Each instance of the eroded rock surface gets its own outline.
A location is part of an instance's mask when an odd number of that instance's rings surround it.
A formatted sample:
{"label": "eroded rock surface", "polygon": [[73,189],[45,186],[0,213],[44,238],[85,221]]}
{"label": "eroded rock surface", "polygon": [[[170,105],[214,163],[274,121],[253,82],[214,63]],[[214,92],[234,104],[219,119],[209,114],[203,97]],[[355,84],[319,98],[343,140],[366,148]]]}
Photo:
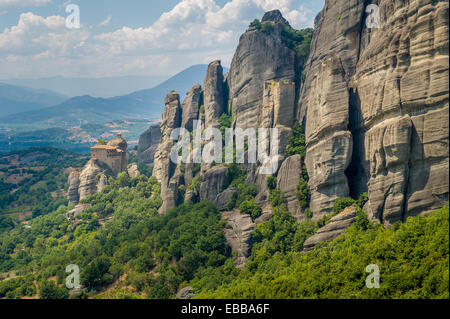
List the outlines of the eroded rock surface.
{"label": "eroded rock surface", "polygon": [[316,20],[316,27],[306,68],[306,80],[299,100],[297,118],[299,122],[306,124],[307,155],[306,163],[311,180],[311,208],[316,216],[329,212],[333,202],[337,197],[350,196],[356,197],[367,190],[369,197],[367,208],[370,217],[389,226],[396,222],[443,206],[448,199],[448,174],[449,168],[448,149],[448,100],[448,40],[449,34],[448,1],[433,1],[411,2],[384,0],[377,2],[380,9],[380,28],[368,28],[365,22],[367,1],[354,0],[349,2],[339,1],[326,1],[324,8]]}
{"label": "eroded rock surface", "polygon": [[288,211],[292,213],[297,219],[302,219],[302,216],[298,200],[296,194],[297,186],[302,176],[302,159],[300,155],[293,155],[295,156],[288,157],[283,163],[278,173],[277,180],[277,188],[282,191],[287,204]]}
{"label": "eroded rock surface", "polygon": [[138,155],[139,161],[143,163],[148,165],[153,164],[155,155],[161,136],[160,126],[159,124],[153,125],[140,136],[138,146]]}
{"label": "eroded rock surface", "polygon": [[225,110],[226,101],[224,94],[224,84],[223,69],[221,65],[221,62],[217,60],[209,64],[207,72],[204,83],[204,97],[205,119],[205,128],[214,127],[219,127],[219,119],[221,115]]}
{"label": "eroded rock surface", "polygon": [[307,239],[304,244],[304,251],[310,251],[318,244],[338,237],[344,233],[346,229],[350,227],[355,221],[356,215],[356,211],[354,207],[347,207],[345,210],[331,219],[328,224],[318,230],[317,233]]}
{"label": "eroded rock surface", "polygon": [[222,219],[226,221],[226,226],[224,233],[228,245],[237,255],[234,264],[237,268],[243,268],[245,265],[250,252],[251,246],[251,235],[256,226],[251,219],[250,215],[242,214],[237,209],[232,211],[222,213]]}
{"label": "eroded rock surface", "polygon": [[233,108],[233,113],[235,120],[235,126],[245,129],[250,127],[257,128],[259,119],[260,105],[262,104],[265,81],[284,79],[293,81],[295,77],[295,54],[280,41],[280,34],[285,22],[280,19],[280,15],[273,12],[265,15],[263,18],[264,22],[273,24],[273,34],[267,35],[251,27],[241,36],[238,47],[234,55],[231,65],[228,78],[228,82],[230,94],[230,103]]}
{"label": "eroded rock surface", "polygon": [[163,112],[161,126],[161,139],[156,152],[155,156],[153,174],[161,184],[161,195],[163,203],[159,211],[160,213],[164,213],[168,210],[175,207],[174,193],[179,185],[172,185],[169,188],[169,182],[173,176],[177,165],[171,160],[171,151],[174,144],[173,140],[170,137],[173,130],[180,127],[181,121],[181,110],[179,93],[173,91],[167,95],[165,101],[165,108]]}
{"label": "eroded rock surface", "polygon": [[218,167],[214,167],[210,169],[202,176],[202,180],[200,188],[200,200],[205,200],[214,201],[221,190],[224,183],[226,179],[226,174],[227,168],[222,166]]}

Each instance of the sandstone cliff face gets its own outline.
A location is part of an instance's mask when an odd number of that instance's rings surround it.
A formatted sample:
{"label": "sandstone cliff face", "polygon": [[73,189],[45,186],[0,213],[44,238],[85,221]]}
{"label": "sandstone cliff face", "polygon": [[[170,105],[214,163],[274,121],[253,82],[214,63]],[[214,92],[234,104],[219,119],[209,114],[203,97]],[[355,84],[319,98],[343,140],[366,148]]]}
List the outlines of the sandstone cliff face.
{"label": "sandstone cliff face", "polygon": [[182,118],[181,127],[185,128],[189,131],[193,131],[193,122],[199,119],[199,110],[202,103],[203,95],[202,88],[198,83],[192,87],[192,89],[188,91],[185,99],[182,105]]}
{"label": "sandstone cliff face", "polygon": [[232,61],[228,78],[228,83],[230,95],[230,103],[233,109],[233,113],[235,120],[235,127],[239,127],[244,129],[250,127],[257,128],[259,124],[259,113],[263,98],[264,86],[266,81],[285,79],[293,81],[295,78],[295,56],[294,52],[285,46],[280,39],[280,34],[283,23],[279,14],[271,13],[263,16],[263,21],[274,24],[274,30],[272,34],[267,35],[259,31],[254,28],[250,28],[241,36],[238,47]]}
{"label": "sandstone cliff face", "polygon": [[176,203],[176,194],[178,186],[173,184],[169,188],[169,182],[173,176],[176,168],[176,166],[171,159],[171,150],[174,144],[174,143],[170,137],[173,130],[180,127],[181,121],[181,113],[180,98],[178,92],[173,91],[167,95],[165,101],[165,108],[162,116],[161,129],[161,138],[155,156],[153,174],[161,184],[161,196],[163,200],[163,204],[160,209],[160,213],[164,213],[169,209],[174,208]]}
{"label": "sandstone cliff face", "polygon": [[84,167],[80,174],[79,180],[80,180],[78,192],[79,192],[79,199],[82,200],[91,195],[97,193],[98,189],[98,181],[97,176],[105,171],[105,168],[100,166],[97,161],[91,159]]}
{"label": "sandstone cliff face", "polygon": [[69,184],[68,197],[69,204],[76,204],[90,195],[94,194],[102,190],[107,183],[107,179],[105,175],[112,176],[113,174],[106,165],[102,165],[95,160],[91,159],[83,168],[81,172],[72,172],[68,179]]}
{"label": "sandstone cliff face", "polygon": [[[324,8],[317,18],[310,54],[305,66],[303,84],[298,80],[299,65],[295,53],[284,44],[281,32],[288,24],[278,11],[268,12],[261,22],[271,24],[272,30],[269,34],[251,26],[241,37],[228,74],[224,79],[219,60],[211,63],[205,78],[203,90],[199,85],[193,86],[180,110],[179,99],[169,94],[163,116],[162,135],[155,161],[154,175],[162,182],[163,194],[173,206],[176,201],[177,189],[180,184],[188,186],[195,175],[192,164],[186,164],[183,172],[169,161],[171,143],[168,138],[172,129],[181,126],[189,128],[195,119],[202,119],[199,109],[202,102],[205,107],[204,126],[217,126],[221,114],[230,106],[232,110],[235,128],[279,128],[279,156],[273,160],[278,162],[278,188],[284,191],[289,211],[301,220],[302,214],[295,196],[296,187],[301,176],[302,160],[299,156],[284,158],[284,150],[296,121],[304,126],[307,145],[305,163],[310,179],[311,200],[310,205],[315,220],[330,212],[336,198],[351,196],[355,198],[368,191],[369,200],[365,207],[371,219],[389,226],[398,221],[443,206],[448,199],[448,131],[448,1],[429,1],[413,2],[380,0],[380,29],[369,29],[366,25],[366,7],[372,1],[358,0],[326,0]],[[224,180],[225,168],[203,164],[200,172],[202,176],[200,190],[186,192],[186,198],[194,200],[216,200],[225,209],[225,200],[232,192],[219,193]],[[259,193],[255,201],[265,208],[268,203],[267,175],[260,174],[267,163],[241,165],[249,173],[245,182],[257,184]]]}
{"label": "sandstone cliff face", "polygon": [[225,110],[226,100],[224,93],[224,84],[223,69],[221,65],[220,61],[215,61],[209,64],[207,72],[204,83],[204,96],[205,118],[205,128],[214,127],[219,127],[219,119],[222,114]]}
{"label": "sandstone cliff face", "polygon": [[227,167],[214,167],[210,169],[202,176],[202,180],[200,188],[200,200],[205,200],[214,201],[219,193],[226,179],[226,175]]}
{"label": "sandstone cliff face", "polygon": [[306,79],[298,106],[297,119],[306,125],[307,152],[306,159],[312,193],[311,208],[317,217],[329,212],[335,198],[345,196],[356,196],[368,190],[369,201],[366,207],[371,218],[388,226],[409,216],[441,207],[448,199],[448,1],[409,2],[386,0],[379,1],[380,13],[380,29],[368,29],[365,23],[365,9],[369,1],[326,1],[325,6],[318,18],[306,70]]}
{"label": "sandstone cliff face", "polygon": [[237,255],[235,259],[234,264],[237,268],[243,268],[247,261],[249,254],[251,246],[251,235],[256,226],[249,215],[242,214],[237,210],[222,213],[222,218],[227,222],[224,232],[225,237],[228,245],[234,253],[235,251]]}
{"label": "sandstone cliff face", "polygon": [[145,164],[149,165],[153,164],[155,155],[161,136],[160,125],[158,124],[156,125],[152,125],[148,130],[141,134],[138,144],[138,157],[139,161]]}
{"label": "sandstone cliff face", "polygon": [[296,194],[297,186],[302,175],[302,159],[300,155],[295,155],[287,158],[282,164],[277,176],[277,188],[282,191],[286,200],[288,211],[294,215],[298,219],[302,219],[303,217]]}
{"label": "sandstone cliff face", "polygon": [[71,172],[68,178],[69,187],[68,190],[68,199],[69,205],[78,203],[79,199],[79,192],[78,192],[80,181],[80,172],[74,171],[75,172]]}

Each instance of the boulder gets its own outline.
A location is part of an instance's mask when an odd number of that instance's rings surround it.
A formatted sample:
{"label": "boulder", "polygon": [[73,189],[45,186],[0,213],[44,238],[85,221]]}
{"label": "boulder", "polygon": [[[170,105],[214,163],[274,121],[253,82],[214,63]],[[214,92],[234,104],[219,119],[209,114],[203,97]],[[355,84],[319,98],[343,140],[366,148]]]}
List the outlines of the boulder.
{"label": "boulder", "polygon": [[354,207],[347,207],[345,210],[331,219],[328,224],[318,230],[317,233],[307,239],[304,244],[304,251],[306,252],[311,250],[318,244],[338,237],[344,233],[346,229],[350,227],[355,221],[356,215],[356,211]]}
{"label": "boulder", "polygon": [[138,178],[140,176],[140,172],[138,168],[138,165],[134,163],[128,165],[127,170],[128,175],[131,179]]}
{"label": "boulder", "polygon": [[234,193],[235,193],[239,190],[236,189],[238,188],[233,187],[229,188],[217,195],[215,200],[214,200],[218,207],[220,211],[224,211],[228,210],[228,203],[232,197]]}
{"label": "boulder", "polygon": [[194,291],[192,287],[188,286],[189,287],[185,287],[181,289],[180,289],[176,296],[177,299],[190,299],[194,297]]}

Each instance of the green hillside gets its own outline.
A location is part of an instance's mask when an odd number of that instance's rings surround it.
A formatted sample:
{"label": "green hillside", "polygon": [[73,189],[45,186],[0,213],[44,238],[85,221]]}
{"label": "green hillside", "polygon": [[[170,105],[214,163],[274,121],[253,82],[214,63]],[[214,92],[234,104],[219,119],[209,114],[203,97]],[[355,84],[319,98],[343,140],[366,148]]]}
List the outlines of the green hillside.
{"label": "green hillside", "polygon": [[[161,206],[160,187],[154,178],[142,177],[130,180],[126,174],[122,174],[100,193],[91,196],[82,202],[88,207],[75,223],[66,218],[67,206],[62,205],[52,213],[32,219],[28,224],[18,224],[0,235],[0,298],[40,297],[45,298],[69,298],[68,290],[64,287],[65,267],[70,264],[77,264],[81,270],[81,280],[85,288],[76,298],[173,298],[180,287],[192,285],[198,298],[448,298],[449,240],[449,214],[448,206],[425,217],[409,218],[406,223],[387,229],[381,225],[369,223],[363,211],[358,209],[358,221],[339,238],[307,253],[301,253],[304,241],[325,221],[297,223],[282,205],[276,208],[273,219],[258,226],[254,236],[254,244],[248,264],[241,271],[233,266],[233,255],[227,250],[222,230],[224,225],[216,206],[210,202],[182,205],[161,216],[156,211]],[[381,272],[381,289],[365,288],[365,267],[370,264],[377,264]]]}

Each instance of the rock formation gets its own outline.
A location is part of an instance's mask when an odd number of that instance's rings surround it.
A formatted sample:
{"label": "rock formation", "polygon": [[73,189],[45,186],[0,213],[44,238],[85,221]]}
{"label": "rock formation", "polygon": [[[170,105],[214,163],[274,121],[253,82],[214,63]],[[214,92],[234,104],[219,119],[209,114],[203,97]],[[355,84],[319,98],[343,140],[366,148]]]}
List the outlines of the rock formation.
{"label": "rock formation", "polygon": [[68,178],[68,182],[69,186],[68,191],[68,199],[69,205],[78,203],[80,199],[79,196],[79,192],[78,192],[80,181],[80,172],[74,171],[72,172],[71,172]]}
{"label": "rock formation", "polygon": [[220,192],[223,185],[226,179],[226,174],[227,168],[222,166],[214,167],[210,169],[202,176],[202,180],[200,188],[200,200],[207,200],[214,201]]}
{"label": "rock formation", "polygon": [[168,185],[174,174],[177,165],[171,160],[171,152],[174,142],[171,137],[173,130],[180,127],[182,110],[181,109],[179,93],[173,91],[165,97],[165,108],[162,116],[161,129],[161,138],[155,156],[153,175],[161,184],[161,196],[163,200],[163,204],[160,209],[160,213],[164,213],[168,210],[176,206],[178,186],[172,183]]}
{"label": "rock formation", "polygon": [[204,97],[205,119],[205,128],[214,127],[219,127],[219,119],[222,114],[225,110],[226,97],[224,95],[224,84],[223,69],[221,65],[220,61],[215,61],[209,64],[207,72],[204,83]]}
{"label": "rock formation", "polygon": [[[269,163],[246,163],[241,165],[247,172],[246,183],[256,183],[259,193],[254,200],[266,210],[268,202],[267,176],[279,176],[277,188],[283,191],[290,212],[299,220],[304,217],[295,195],[303,162],[308,170],[311,195],[310,207],[316,220],[329,213],[337,198],[349,196],[356,198],[364,192],[368,193],[369,200],[365,207],[371,219],[389,226],[397,221],[441,207],[448,201],[449,138],[448,110],[448,1],[407,2],[388,0],[377,1],[380,11],[380,29],[369,28],[366,22],[368,0],[326,0],[324,8],[317,18],[309,56],[304,64],[286,42],[286,32],[290,32],[290,26],[278,10],[266,13],[260,23],[252,24],[241,37],[228,74],[224,78],[220,61],[210,63],[203,87],[196,85],[189,91],[181,109],[178,93],[168,94],[161,128],[162,136],[156,153],[154,174],[161,183],[164,203],[161,213],[177,204],[180,185],[187,187],[185,200],[215,200],[223,210],[232,191],[220,193],[226,177],[226,166],[202,163],[200,169],[191,163],[176,166],[170,160],[170,150],[173,144],[169,137],[173,129],[181,126],[190,129],[194,120],[201,120],[206,127],[217,126],[222,113],[232,110],[233,128],[278,128],[279,155],[271,159],[279,168],[268,175],[262,173]],[[295,156],[286,158],[284,152],[295,123],[304,125],[307,145],[306,157]],[[198,189],[188,187],[200,173],[201,182]],[[271,146],[267,138],[257,142],[267,150]],[[78,177],[71,176],[75,184]],[[204,113],[200,112],[203,103]]]}
{"label": "rock formation", "polygon": [[194,296],[194,291],[192,287],[188,286],[181,289],[180,290],[177,294],[176,297],[178,299],[192,299]]}
{"label": "rock formation", "polygon": [[128,165],[127,170],[128,176],[133,179],[134,178],[138,178],[140,175],[139,168],[138,170],[138,165],[134,163]]}
{"label": "rock formation", "polygon": [[302,219],[303,217],[296,194],[297,186],[302,175],[302,159],[300,155],[295,155],[287,158],[282,164],[277,176],[277,188],[281,190],[286,200],[288,211],[292,213],[297,219]]}
{"label": "rock formation", "polygon": [[389,0],[379,1],[380,15],[380,29],[367,28],[365,11],[367,2],[362,0],[349,3],[326,1],[325,6],[318,18],[306,70],[306,79],[298,106],[297,120],[306,125],[307,152],[306,163],[311,179],[311,208],[317,217],[329,212],[335,199],[344,196],[356,196],[368,190],[369,201],[366,207],[371,219],[379,221],[388,226],[399,220],[442,207],[448,199],[448,135],[448,36],[448,1],[401,2]]}
{"label": "rock formation", "polygon": [[[182,118],[181,127],[185,128],[189,131],[192,131],[194,128],[194,121],[199,119],[199,115],[200,107],[203,101],[203,95],[202,88],[199,84],[195,84],[192,89],[188,91],[185,99],[182,105]],[[211,85],[211,80],[209,80],[207,85]],[[211,88],[208,89],[211,90]]]}
{"label": "rock formation", "polygon": [[251,127],[255,128],[259,127],[259,117],[260,107],[262,103],[264,88],[266,81],[284,79],[294,81],[295,77],[295,53],[283,44],[280,39],[281,30],[286,23],[284,19],[280,19],[280,15],[278,9],[276,12],[266,13],[262,20],[273,25],[273,32],[268,35],[254,28],[250,27],[241,37],[236,51],[232,60],[228,78],[228,82],[230,98],[230,104],[233,110],[233,116],[235,120],[235,127],[246,128]]}
{"label": "rock formation", "polygon": [[161,136],[160,126],[158,123],[157,125],[153,125],[140,136],[138,144],[138,156],[139,162],[149,165],[153,164],[155,155]]}
{"label": "rock formation", "polygon": [[306,252],[312,250],[318,243],[326,242],[331,239],[335,239],[344,233],[346,229],[350,227],[355,221],[356,215],[356,211],[354,207],[347,207],[345,210],[331,219],[328,224],[318,230],[317,233],[307,239],[304,244],[304,251]]}
{"label": "rock formation", "polygon": [[224,211],[228,210],[228,204],[232,197],[234,193],[235,193],[239,190],[236,189],[238,188],[232,187],[225,190],[216,196],[215,200],[213,201],[217,204],[219,211]]}
{"label": "rock formation", "polygon": [[[86,164],[80,172],[75,171],[70,174],[68,180],[69,184],[68,197],[69,204],[76,204],[90,195],[102,191],[107,184],[108,177],[117,177],[118,174],[127,170],[127,142],[119,133],[118,136],[110,141],[106,144],[98,144],[91,148],[91,158]],[[136,169],[131,169],[134,178],[139,172],[136,165]]]}
{"label": "rock formation", "polygon": [[227,241],[227,245],[231,248],[233,252],[236,252],[236,257],[234,263],[237,268],[243,268],[247,261],[249,254],[251,246],[251,235],[256,226],[249,215],[242,214],[237,210],[231,211],[222,213],[222,219],[226,221],[226,227],[224,231],[224,234]]}

